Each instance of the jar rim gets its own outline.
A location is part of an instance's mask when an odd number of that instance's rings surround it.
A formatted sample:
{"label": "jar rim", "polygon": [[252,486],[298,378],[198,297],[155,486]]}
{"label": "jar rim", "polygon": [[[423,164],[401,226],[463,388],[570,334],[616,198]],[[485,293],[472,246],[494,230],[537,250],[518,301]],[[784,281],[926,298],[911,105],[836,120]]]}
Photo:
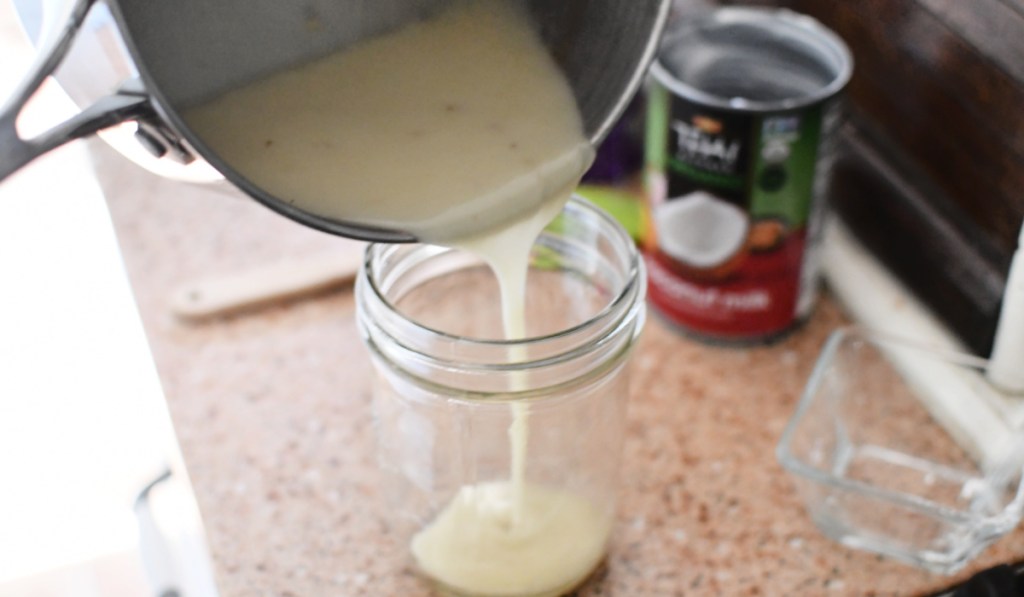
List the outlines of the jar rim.
{"label": "jar rim", "polygon": [[[638,251],[631,252],[625,277],[627,281],[611,300],[607,301],[601,309],[583,321],[568,327],[546,334],[515,339],[497,338],[477,338],[450,333],[426,325],[407,316],[394,306],[384,293],[373,275],[373,258],[382,251],[394,246],[389,244],[373,243],[367,246],[359,276],[361,280],[365,280],[374,297],[389,315],[396,317],[415,332],[439,339],[484,347],[499,348],[534,345],[561,339],[581,332],[605,320],[620,309],[635,293],[636,285],[643,281],[642,262]],[[633,245],[634,241],[612,216],[585,198],[574,194],[567,203],[565,209],[579,209],[600,221],[604,229],[615,237],[616,241],[628,246]]]}

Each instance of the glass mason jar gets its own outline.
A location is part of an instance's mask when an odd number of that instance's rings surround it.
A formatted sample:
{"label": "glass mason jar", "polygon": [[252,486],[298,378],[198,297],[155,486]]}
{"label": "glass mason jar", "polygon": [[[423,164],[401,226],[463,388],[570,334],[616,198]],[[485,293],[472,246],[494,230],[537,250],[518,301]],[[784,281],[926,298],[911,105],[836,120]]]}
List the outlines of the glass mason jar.
{"label": "glass mason jar", "polygon": [[628,385],[627,359],[644,323],[644,268],[631,239],[614,220],[585,200],[573,198],[532,247],[526,297],[527,339],[503,340],[498,282],[482,260],[463,251],[427,245],[370,245],[356,288],[359,327],[375,364],[374,405],[379,434],[382,493],[400,539],[406,540],[416,568],[450,595],[557,596],[582,582],[603,558],[613,523]]}

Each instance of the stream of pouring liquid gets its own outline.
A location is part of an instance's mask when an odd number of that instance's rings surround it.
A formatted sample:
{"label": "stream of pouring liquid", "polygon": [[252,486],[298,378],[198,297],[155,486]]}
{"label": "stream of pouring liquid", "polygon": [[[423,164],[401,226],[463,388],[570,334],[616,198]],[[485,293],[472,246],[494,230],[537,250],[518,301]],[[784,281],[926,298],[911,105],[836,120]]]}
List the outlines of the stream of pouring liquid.
{"label": "stream of pouring liquid", "polygon": [[[444,510],[412,540],[412,550],[420,567],[449,587],[470,595],[558,595],[573,588],[586,577],[601,558],[610,530],[609,515],[584,497],[526,481],[530,415],[528,402],[520,400],[510,402],[512,423],[509,428],[510,460],[509,480],[464,485]],[[561,211],[575,186],[570,186],[553,195],[534,215],[501,230],[457,243],[458,248],[472,252],[486,261],[499,281],[505,337],[511,340],[527,338],[525,298],[531,247],[545,226]],[[511,363],[527,363],[530,356],[524,344],[510,344],[508,358]],[[529,372],[520,371],[511,375],[510,392],[529,389]]]}
{"label": "stream of pouring liquid", "polygon": [[[186,120],[222,158],[258,185],[308,211],[332,218],[412,232],[421,240],[471,251],[488,263],[499,280],[505,333],[510,340],[526,337],[524,301],[530,249],[538,234],[560,211],[593,158],[572,91],[518,3],[498,0],[459,1],[449,11],[338,53],[240,88],[186,113]],[[462,592],[481,595],[557,594],[582,580],[599,561],[610,529],[608,513],[579,495],[530,483],[526,480],[530,408],[524,402],[511,403],[509,480],[473,480],[412,540],[411,549],[421,569],[444,584]],[[508,355],[514,361],[525,360],[522,347]],[[527,382],[524,372],[510,390]]]}
{"label": "stream of pouring liquid", "polygon": [[[531,217],[495,232],[457,243],[457,248],[479,255],[488,265],[498,281],[504,334],[509,341],[527,338],[525,298],[531,248],[541,231],[560,213],[575,187],[569,187],[557,192]],[[511,525],[520,522],[523,517],[526,466],[529,431],[529,405],[522,401],[513,401],[510,406],[512,413],[512,422],[508,431],[510,443]],[[513,363],[525,363],[530,355],[523,345],[514,344],[509,347],[508,362]],[[510,392],[527,390],[529,381],[527,372],[516,372],[511,376]]]}

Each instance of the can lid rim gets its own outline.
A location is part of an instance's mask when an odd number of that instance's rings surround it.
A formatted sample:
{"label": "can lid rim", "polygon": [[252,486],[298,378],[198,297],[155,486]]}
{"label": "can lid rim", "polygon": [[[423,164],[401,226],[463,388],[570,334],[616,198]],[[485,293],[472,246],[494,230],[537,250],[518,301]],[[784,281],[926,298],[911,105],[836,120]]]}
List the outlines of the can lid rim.
{"label": "can lid rim", "polygon": [[786,26],[788,31],[809,36],[833,52],[839,67],[831,80],[814,93],[776,101],[751,100],[743,98],[730,98],[706,92],[677,78],[659,57],[651,63],[650,72],[656,81],[682,97],[714,107],[737,112],[760,113],[779,111],[795,110],[819,104],[839,94],[853,76],[853,56],[845,42],[833,31],[812,17],[785,8],[777,9],[753,7],[725,7],[686,22],[682,26],[666,36],[662,49],[668,44],[677,43],[688,35],[708,28],[731,24],[778,25]]}

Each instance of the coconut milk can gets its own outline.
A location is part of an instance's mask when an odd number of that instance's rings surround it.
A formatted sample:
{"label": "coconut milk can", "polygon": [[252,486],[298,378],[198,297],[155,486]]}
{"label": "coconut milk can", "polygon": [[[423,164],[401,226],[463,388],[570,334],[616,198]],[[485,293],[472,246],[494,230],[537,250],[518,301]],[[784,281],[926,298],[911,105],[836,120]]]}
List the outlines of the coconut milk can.
{"label": "coconut milk can", "polygon": [[645,160],[648,226],[644,241],[650,278],[649,300],[662,316],[691,334],[716,341],[737,342],[768,340],[787,331],[808,315],[815,301],[818,272],[815,253],[829,159],[829,138],[837,120],[837,96],[851,76],[852,60],[843,41],[813,19],[785,10],[726,8],[679,24],[667,33],[652,71],[648,102]]}

